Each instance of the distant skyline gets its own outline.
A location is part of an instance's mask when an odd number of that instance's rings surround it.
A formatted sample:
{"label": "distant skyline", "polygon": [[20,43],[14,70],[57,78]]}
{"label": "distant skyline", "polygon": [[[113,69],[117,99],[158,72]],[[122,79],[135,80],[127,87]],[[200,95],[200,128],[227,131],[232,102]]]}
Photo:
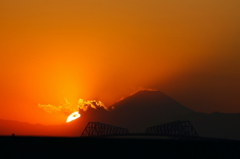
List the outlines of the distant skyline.
{"label": "distant skyline", "polygon": [[234,0],[220,0],[216,1],[200,0],[195,1],[187,0],[179,1],[151,0],[147,1],[119,0],[114,1],[106,0],[84,0],[80,1],[74,0],[45,0],[39,1],[25,0],[21,1],[15,0],[0,0],[0,51],[1,55],[0,62],[0,101],[0,119],[11,119],[25,122],[47,124],[60,124],[66,121],[66,114],[49,114],[38,108],[38,104],[46,104],[61,105],[65,98],[73,105],[77,105],[78,99],[102,101],[106,106],[110,106],[119,100],[141,89],[156,89],[165,93],[183,105],[195,111],[208,113],[216,111],[227,113],[240,113],[240,28],[240,1]]}

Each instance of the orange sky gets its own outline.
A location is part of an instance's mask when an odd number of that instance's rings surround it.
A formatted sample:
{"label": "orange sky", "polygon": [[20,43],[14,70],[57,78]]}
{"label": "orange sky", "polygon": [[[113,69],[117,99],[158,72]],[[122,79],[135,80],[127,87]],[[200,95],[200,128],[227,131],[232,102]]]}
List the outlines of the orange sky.
{"label": "orange sky", "polygon": [[109,105],[141,88],[148,88],[157,89],[169,95],[182,104],[194,110],[208,113],[213,111],[226,112],[240,112],[239,98],[240,94],[240,4],[240,0],[220,0],[216,1],[202,0],[193,1],[189,0],[168,0],[137,0],[100,0],[33,0],[0,0],[0,51],[1,55],[0,62],[0,92],[0,119],[13,119],[32,123],[53,124],[65,122],[66,115],[60,114],[48,114],[38,108],[38,103],[61,105],[66,97],[72,104],[77,104],[78,98],[100,100]]}

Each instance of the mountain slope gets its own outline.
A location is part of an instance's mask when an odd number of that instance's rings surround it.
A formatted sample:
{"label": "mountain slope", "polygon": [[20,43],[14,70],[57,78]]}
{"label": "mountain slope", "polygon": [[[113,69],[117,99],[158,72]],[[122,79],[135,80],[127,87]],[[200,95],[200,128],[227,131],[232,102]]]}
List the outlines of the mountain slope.
{"label": "mountain slope", "polygon": [[89,114],[85,116],[91,116],[95,118],[97,114],[101,116],[95,121],[100,121],[119,126],[128,128],[130,132],[145,132],[146,128],[150,126],[167,122],[172,121],[173,118],[184,115],[184,114],[193,113],[193,111],[185,107],[171,98],[165,94],[159,91],[140,91],[112,105],[114,109],[108,112],[102,112],[101,115],[95,112],[99,110],[89,110],[83,114]]}
{"label": "mountain slope", "polygon": [[240,113],[231,114],[223,113],[217,113],[217,112],[209,114],[195,112],[180,104],[165,94],[159,91],[140,91],[112,105],[115,108],[111,111],[89,109],[88,111],[82,114],[87,117],[89,121],[97,121],[118,126],[127,128],[131,133],[138,132],[143,133],[148,127],[162,124],[178,120],[189,120],[192,124],[200,136],[209,137],[221,138],[236,139],[240,139]]}
{"label": "mountain slope", "polygon": [[[81,133],[80,132],[75,130],[79,127],[75,126],[79,124],[75,122],[69,124],[55,125],[48,125],[36,124],[32,124],[25,122],[21,122],[13,120],[6,120],[0,119],[0,135],[9,136],[13,134],[19,136],[77,136]],[[84,127],[85,126],[80,127],[83,129]]]}
{"label": "mountain slope", "polygon": [[148,127],[162,124],[178,120],[189,120],[200,136],[207,137],[223,138],[236,139],[240,139],[240,113],[231,114],[223,113],[217,113],[217,112],[209,114],[195,112],[183,106],[165,94],[159,91],[140,91],[112,105],[115,108],[109,112],[101,108],[94,109],[90,108],[85,112],[81,111],[81,117],[76,120],[66,124],[60,125],[52,125],[46,126],[38,124],[34,125],[28,123],[24,123],[16,121],[4,120],[0,120],[0,135],[11,135],[13,132],[17,135],[25,135],[48,136],[80,136],[88,122],[100,122],[117,126],[128,128],[130,133],[144,133]]}

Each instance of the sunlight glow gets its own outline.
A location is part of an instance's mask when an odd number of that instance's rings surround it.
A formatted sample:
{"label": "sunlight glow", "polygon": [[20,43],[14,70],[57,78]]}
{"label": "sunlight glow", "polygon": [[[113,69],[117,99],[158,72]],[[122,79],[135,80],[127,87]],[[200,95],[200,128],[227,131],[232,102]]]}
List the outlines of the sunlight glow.
{"label": "sunlight glow", "polygon": [[74,112],[68,116],[67,120],[65,121],[68,122],[72,121],[80,117],[81,116],[77,110],[76,112]]}

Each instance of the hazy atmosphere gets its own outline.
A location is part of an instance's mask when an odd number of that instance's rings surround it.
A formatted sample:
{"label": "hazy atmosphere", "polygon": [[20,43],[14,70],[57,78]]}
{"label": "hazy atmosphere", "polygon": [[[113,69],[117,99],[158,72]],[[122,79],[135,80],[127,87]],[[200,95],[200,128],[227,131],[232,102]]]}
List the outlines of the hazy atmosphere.
{"label": "hazy atmosphere", "polygon": [[78,99],[102,101],[106,106],[110,106],[121,99],[130,95],[138,90],[147,89],[160,90],[188,108],[198,112],[210,113],[215,111],[227,113],[240,113],[240,24],[240,0],[181,0],[137,0],[60,0],[0,0],[0,51],[1,55],[0,62],[0,101],[0,118],[32,123],[51,124],[61,124],[66,122],[66,114],[56,113],[47,113],[38,107],[38,104],[47,104],[60,105],[66,100],[77,107]]}

